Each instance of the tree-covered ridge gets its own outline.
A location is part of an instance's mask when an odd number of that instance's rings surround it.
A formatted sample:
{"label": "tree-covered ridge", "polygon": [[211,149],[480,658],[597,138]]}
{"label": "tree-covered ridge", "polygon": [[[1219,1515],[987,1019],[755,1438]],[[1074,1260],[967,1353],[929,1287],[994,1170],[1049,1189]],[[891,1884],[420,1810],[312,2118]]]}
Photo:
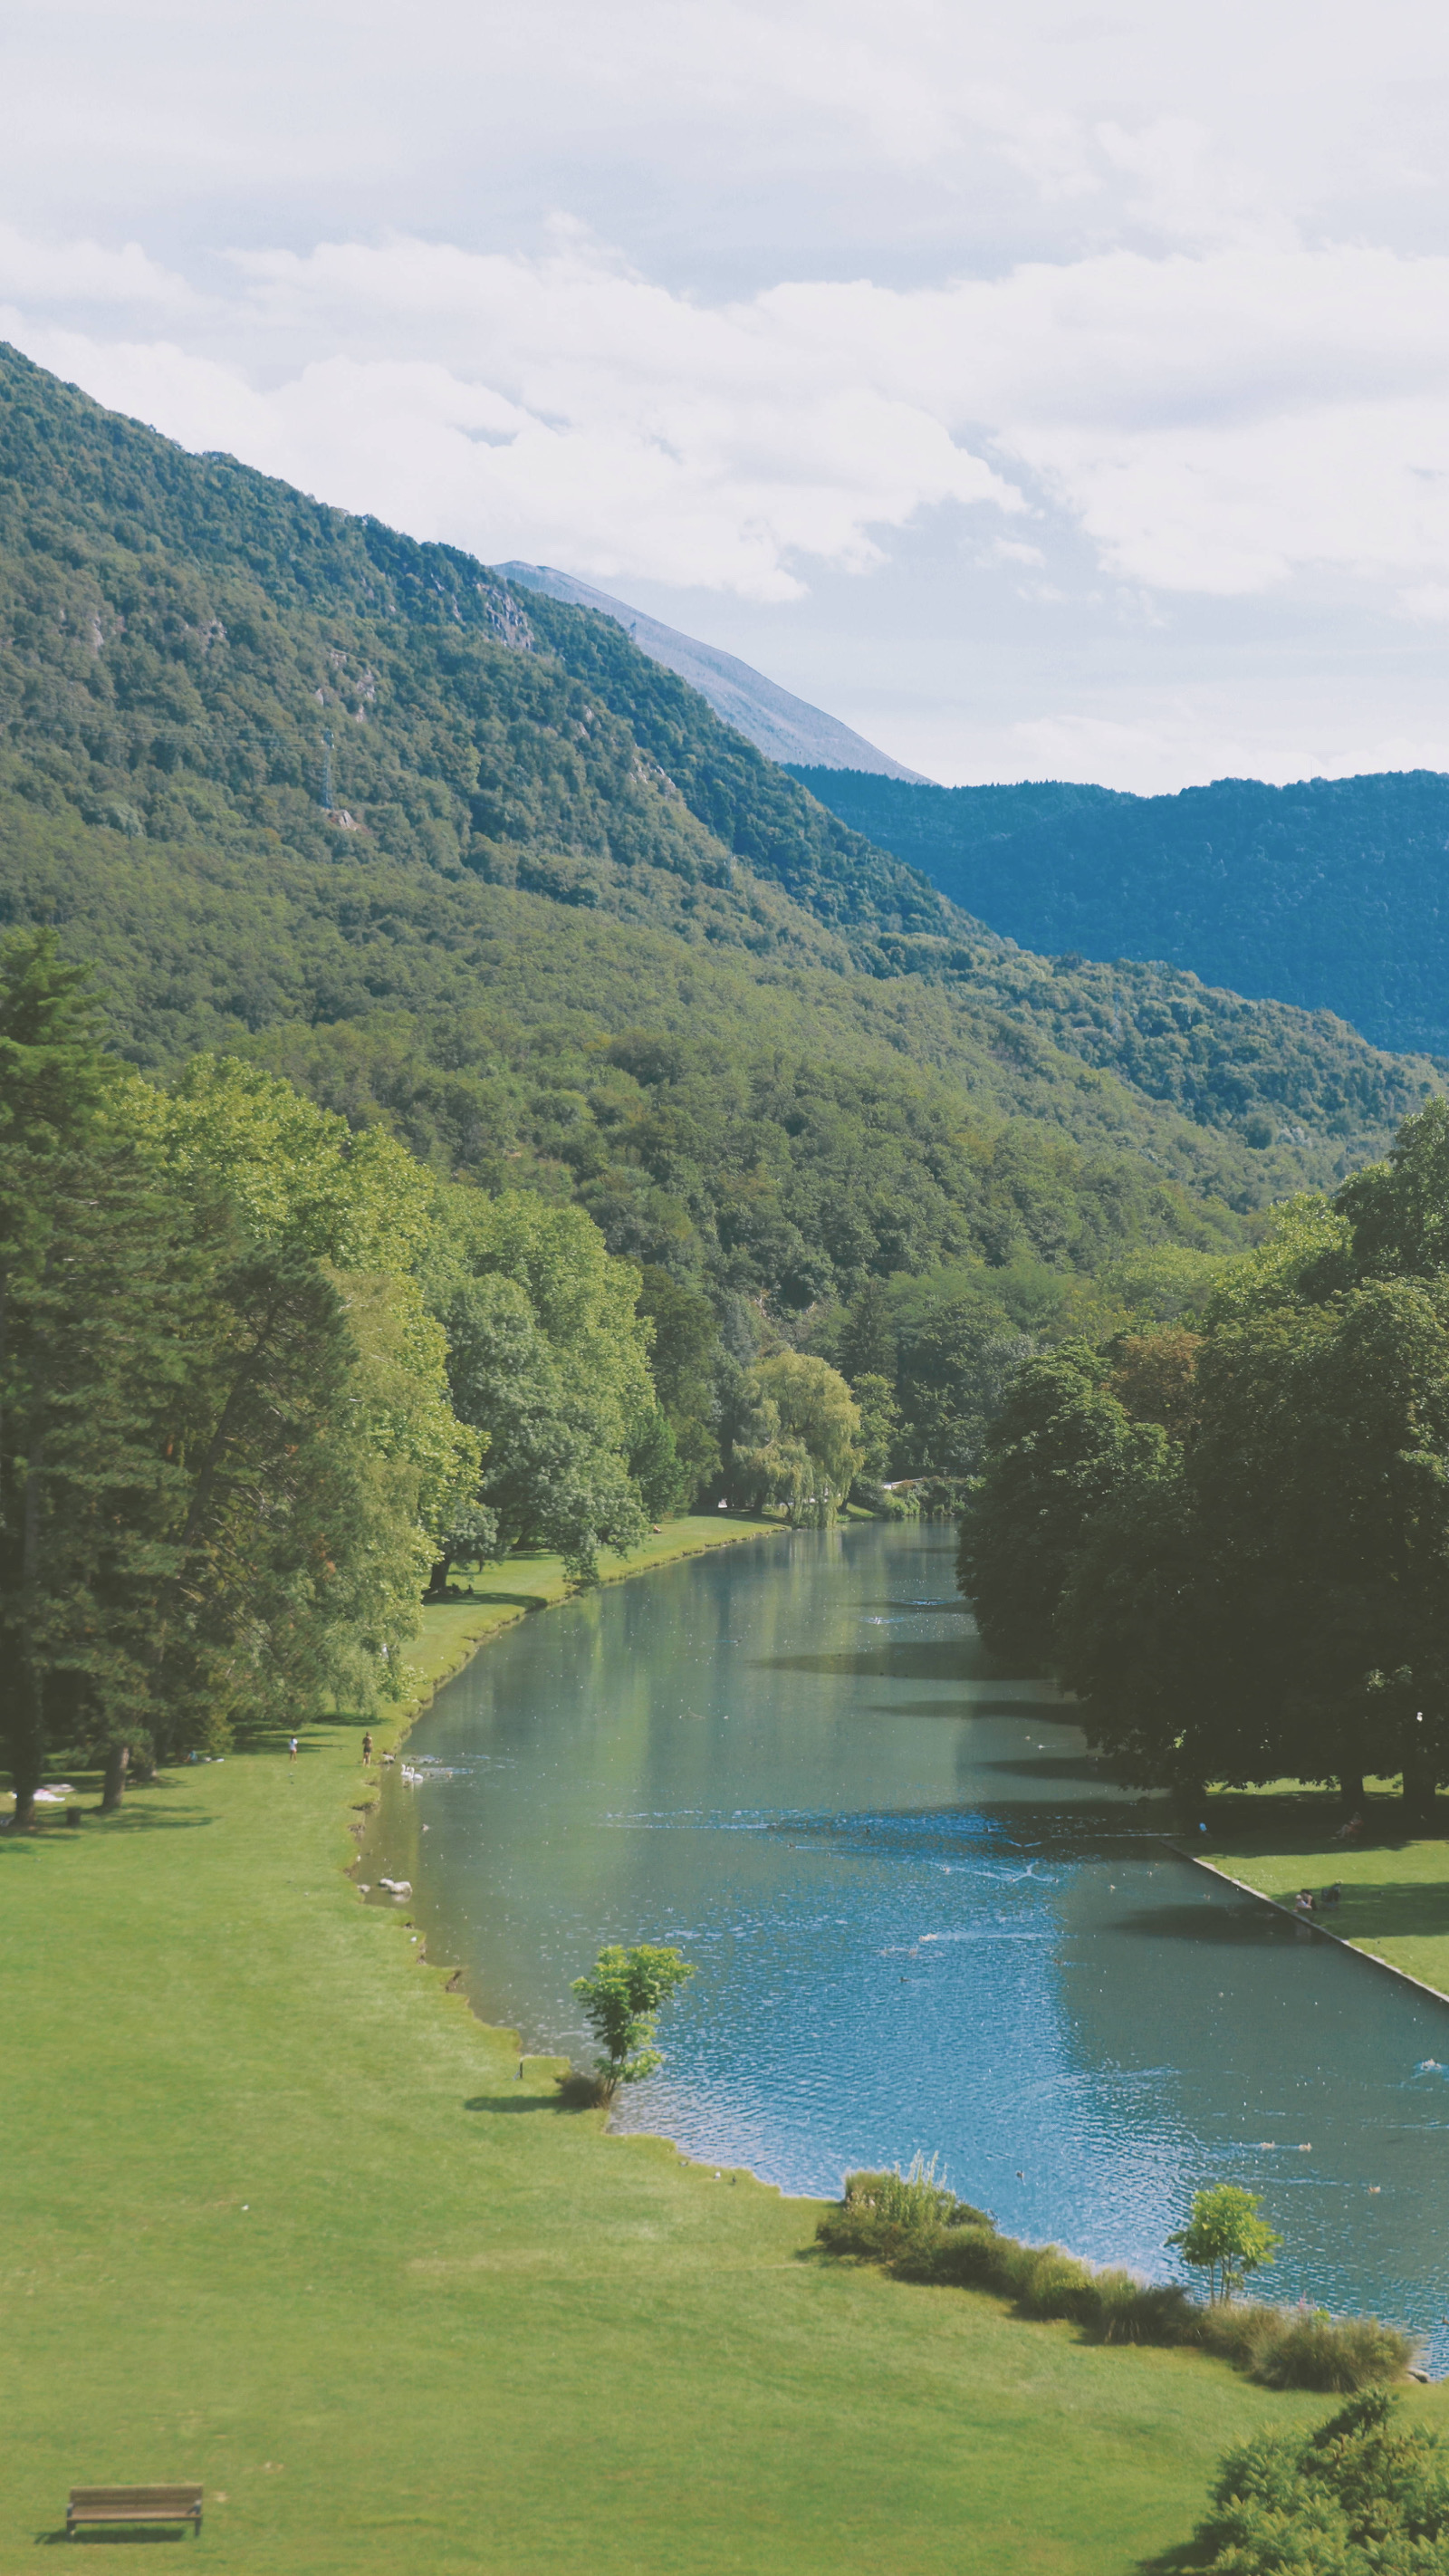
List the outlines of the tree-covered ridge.
{"label": "tree-covered ridge", "polygon": [[[949,1086],[972,1121],[1028,1117],[1096,1154],[1143,1154],[1157,1177],[1245,1212],[1303,1181],[1332,1179],[1348,1157],[1339,1140],[1304,1127],[1305,1142],[1253,1148],[1055,1047],[1035,1022],[937,983],[844,973],[822,955],[831,937],[775,890],[755,884],[751,900],[783,923],[765,953],[704,935],[683,881],[651,871],[650,901],[618,871],[618,908],[585,907],[425,866],[361,855],[358,835],[335,834],[325,864],[279,841],[262,852],[193,840],[153,841],[0,793],[0,920],[56,922],[71,952],[96,961],[116,1041],[135,1062],[162,1070],[200,1049],[237,1046],[281,1022],[322,1030],[403,1011],[417,1024],[335,1042],[393,1060],[393,1088],[426,1087],[451,1047],[486,1054],[495,1017],[505,1051],[537,1052],[544,1031],[596,1043],[645,1024],[662,1036],[702,1037],[732,1055],[782,1046],[850,1070],[919,1071]],[[394,1060],[406,1044],[418,1057],[412,1076]]]}
{"label": "tree-covered ridge", "polygon": [[327,508],[226,458],[192,458],[5,351],[0,358],[0,538],[16,588],[6,603],[25,756],[53,747],[41,770],[65,793],[87,795],[94,820],[136,780],[144,829],[165,838],[191,821],[279,829],[317,848],[329,829],[319,812],[325,729],[335,732],[335,797],[389,854],[509,876],[521,848],[586,862],[556,890],[590,901],[589,859],[662,866],[694,884],[730,884],[733,858],[851,932],[865,962],[880,965],[879,933],[951,932],[957,915],[920,876],[864,842],[718,719],[693,689],[637,651],[613,621],[519,592],[455,549],[421,545],[376,523]]}
{"label": "tree-covered ridge", "polygon": [[[598,911],[717,952],[737,948],[766,967],[795,962],[946,997],[921,1023],[914,1002],[896,1006],[891,1043],[940,1063],[955,1050],[990,1059],[1005,1088],[1051,1096],[1047,1113],[1072,1126],[1077,1110],[1053,1050],[1125,1076],[1135,1089],[1235,1138],[1242,1150],[1227,1194],[1248,1205],[1372,1152],[1433,1079],[1429,1068],[1378,1056],[1336,1023],[1205,991],[1187,977],[1046,963],[1002,943],[832,817],[607,620],[508,588],[470,559],[326,509],[225,459],[193,458],[7,353],[0,363],[0,674],[6,721],[0,769],[13,794],[7,867],[9,918],[78,915],[71,817],[105,837],[94,863],[116,874],[113,835],[179,862],[154,921],[176,964],[156,1002],[190,1044],[216,1041],[197,1026],[196,994],[245,1028],[281,1015],[328,1020],[367,1008],[373,995],[419,1001],[416,948],[457,942],[478,924],[461,891],[522,888],[567,911]],[[288,951],[300,912],[316,978]],[[392,937],[415,951],[401,970],[383,954]],[[291,919],[258,924],[273,892]],[[229,859],[245,881],[218,891]],[[321,809],[327,761],[335,813]]]}
{"label": "tree-covered ridge", "polygon": [[1066,1272],[1091,1273],[1135,1246],[1172,1243],[1229,1251],[1241,1235],[1225,1205],[1195,1198],[1135,1156],[1086,1150],[1037,1122],[972,1116],[952,1086],[888,1059],[843,1065],[768,1040],[764,1026],[734,1032],[726,1044],[650,1028],[597,1039],[556,1025],[545,1033],[476,1012],[428,1022],[384,1016],[324,1028],[274,1027],[247,1049],[360,1128],[381,1123],[426,1161],[494,1188],[527,1186],[578,1199],[615,1252],[765,1305],[783,1319],[859,1293],[867,1281],[967,1262],[1000,1269],[1023,1257]]}
{"label": "tree-covered ridge", "polygon": [[1339,1014],[1379,1047],[1449,1052],[1449,776],[1424,770],[1274,786],[1232,778],[1154,798],[1056,782],[948,789],[843,771],[795,769],[794,774],[847,823],[922,870],[942,892],[1029,949],[1171,961],[1214,984]]}

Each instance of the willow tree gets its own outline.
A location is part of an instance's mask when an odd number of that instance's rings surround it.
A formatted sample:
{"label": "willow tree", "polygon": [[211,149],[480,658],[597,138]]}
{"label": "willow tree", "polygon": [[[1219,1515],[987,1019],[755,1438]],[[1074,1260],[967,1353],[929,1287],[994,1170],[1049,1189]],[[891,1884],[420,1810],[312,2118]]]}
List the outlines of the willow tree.
{"label": "willow tree", "polygon": [[865,1458],[860,1411],[843,1377],[823,1359],[785,1350],[759,1363],[745,1375],[745,1410],[733,1448],[729,1480],[736,1500],[744,1505],[783,1505],[795,1526],[825,1526],[835,1519]]}

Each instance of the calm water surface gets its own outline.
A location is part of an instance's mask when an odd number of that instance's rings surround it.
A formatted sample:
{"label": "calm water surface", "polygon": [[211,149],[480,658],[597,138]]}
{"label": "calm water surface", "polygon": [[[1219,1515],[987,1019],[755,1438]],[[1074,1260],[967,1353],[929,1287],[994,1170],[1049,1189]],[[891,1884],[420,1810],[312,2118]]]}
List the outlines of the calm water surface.
{"label": "calm water surface", "polygon": [[666,2072],[627,2098],[620,2123],[665,2132],[698,2158],[747,2165],[792,2192],[835,2193],[845,2170],[939,2151],[953,2185],[1014,2233],[1167,2273],[1163,2242],[1201,2183],[1228,2178],[1259,2190],[1286,2241],[1272,2293],[1382,2310],[1432,2338],[1437,2368],[1449,2367],[1449,2012],[1168,1855],[1159,1813],[1102,1783],[1069,1716],[1038,1683],[1000,1678],[955,1593],[950,1529],[868,1527],[743,1545],[592,1595],[508,1633],[447,1688],[411,1737],[408,1760],[433,1775],[415,1789],[390,1774],[369,1871],[410,1877],[433,1958],[459,1961],[484,2018],[520,2028],[530,2050],[589,2053],[569,1984],[607,1940],[675,1942],[700,1970],[665,2022]]}

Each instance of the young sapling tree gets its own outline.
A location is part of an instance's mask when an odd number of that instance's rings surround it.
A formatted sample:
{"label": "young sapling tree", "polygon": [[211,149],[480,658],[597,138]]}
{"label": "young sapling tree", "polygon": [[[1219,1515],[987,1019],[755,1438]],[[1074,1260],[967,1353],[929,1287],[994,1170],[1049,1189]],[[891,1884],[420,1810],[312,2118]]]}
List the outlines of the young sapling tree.
{"label": "young sapling tree", "polygon": [[1259,2215],[1261,2198],[1237,2186],[1222,2184],[1196,2193],[1192,2203],[1188,2226],[1165,2240],[1180,2249],[1186,2262],[1209,2272],[1210,2302],[1228,2301],[1247,2276],[1274,2259],[1274,2251],[1283,2241]]}
{"label": "young sapling tree", "polygon": [[598,2100],[611,2101],[621,2084],[636,2082],[651,2074],[662,2062],[662,2053],[653,2045],[658,2012],[697,1971],[675,1948],[643,1944],[628,1948],[613,1944],[600,1951],[593,1973],[571,1983],[601,2048],[596,2063]]}

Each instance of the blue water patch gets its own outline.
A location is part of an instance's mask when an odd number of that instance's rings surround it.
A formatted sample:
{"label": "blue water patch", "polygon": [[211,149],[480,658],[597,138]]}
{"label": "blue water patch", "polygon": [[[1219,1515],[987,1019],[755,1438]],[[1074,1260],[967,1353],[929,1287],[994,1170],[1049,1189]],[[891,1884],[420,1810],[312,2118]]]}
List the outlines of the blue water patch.
{"label": "blue water patch", "polygon": [[620,2124],[661,2130],[710,2163],[746,2164],[791,2191],[834,2194],[846,2169],[939,2152],[955,2187],[1014,2232],[1164,2276],[1175,2264],[1164,2245],[1201,2183],[1229,2178],[1260,2191],[1287,2244],[1269,2281],[1275,2295],[1380,2311],[1420,2330],[1449,2366],[1449,2187],[1438,2110],[1449,2062],[1449,2010],[1174,1857],[1161,1842],[1162,1814],[1107,1784],[1050,1689],[993,1668],[954,1594],[948,1530],[866,1528],[738,1547],[589,1597],[509,1631],[442,1693],[408,1745],[409,1780],[390,1774],[368,1874],[410,1879],[432,1957],[456,1959],[484,2016],[521,2029],[529,2050],[589,2053],[569,1984],[607,1940],[677,1941],[700,1969],[664,2025],[665,2071],[622,2102]]}

